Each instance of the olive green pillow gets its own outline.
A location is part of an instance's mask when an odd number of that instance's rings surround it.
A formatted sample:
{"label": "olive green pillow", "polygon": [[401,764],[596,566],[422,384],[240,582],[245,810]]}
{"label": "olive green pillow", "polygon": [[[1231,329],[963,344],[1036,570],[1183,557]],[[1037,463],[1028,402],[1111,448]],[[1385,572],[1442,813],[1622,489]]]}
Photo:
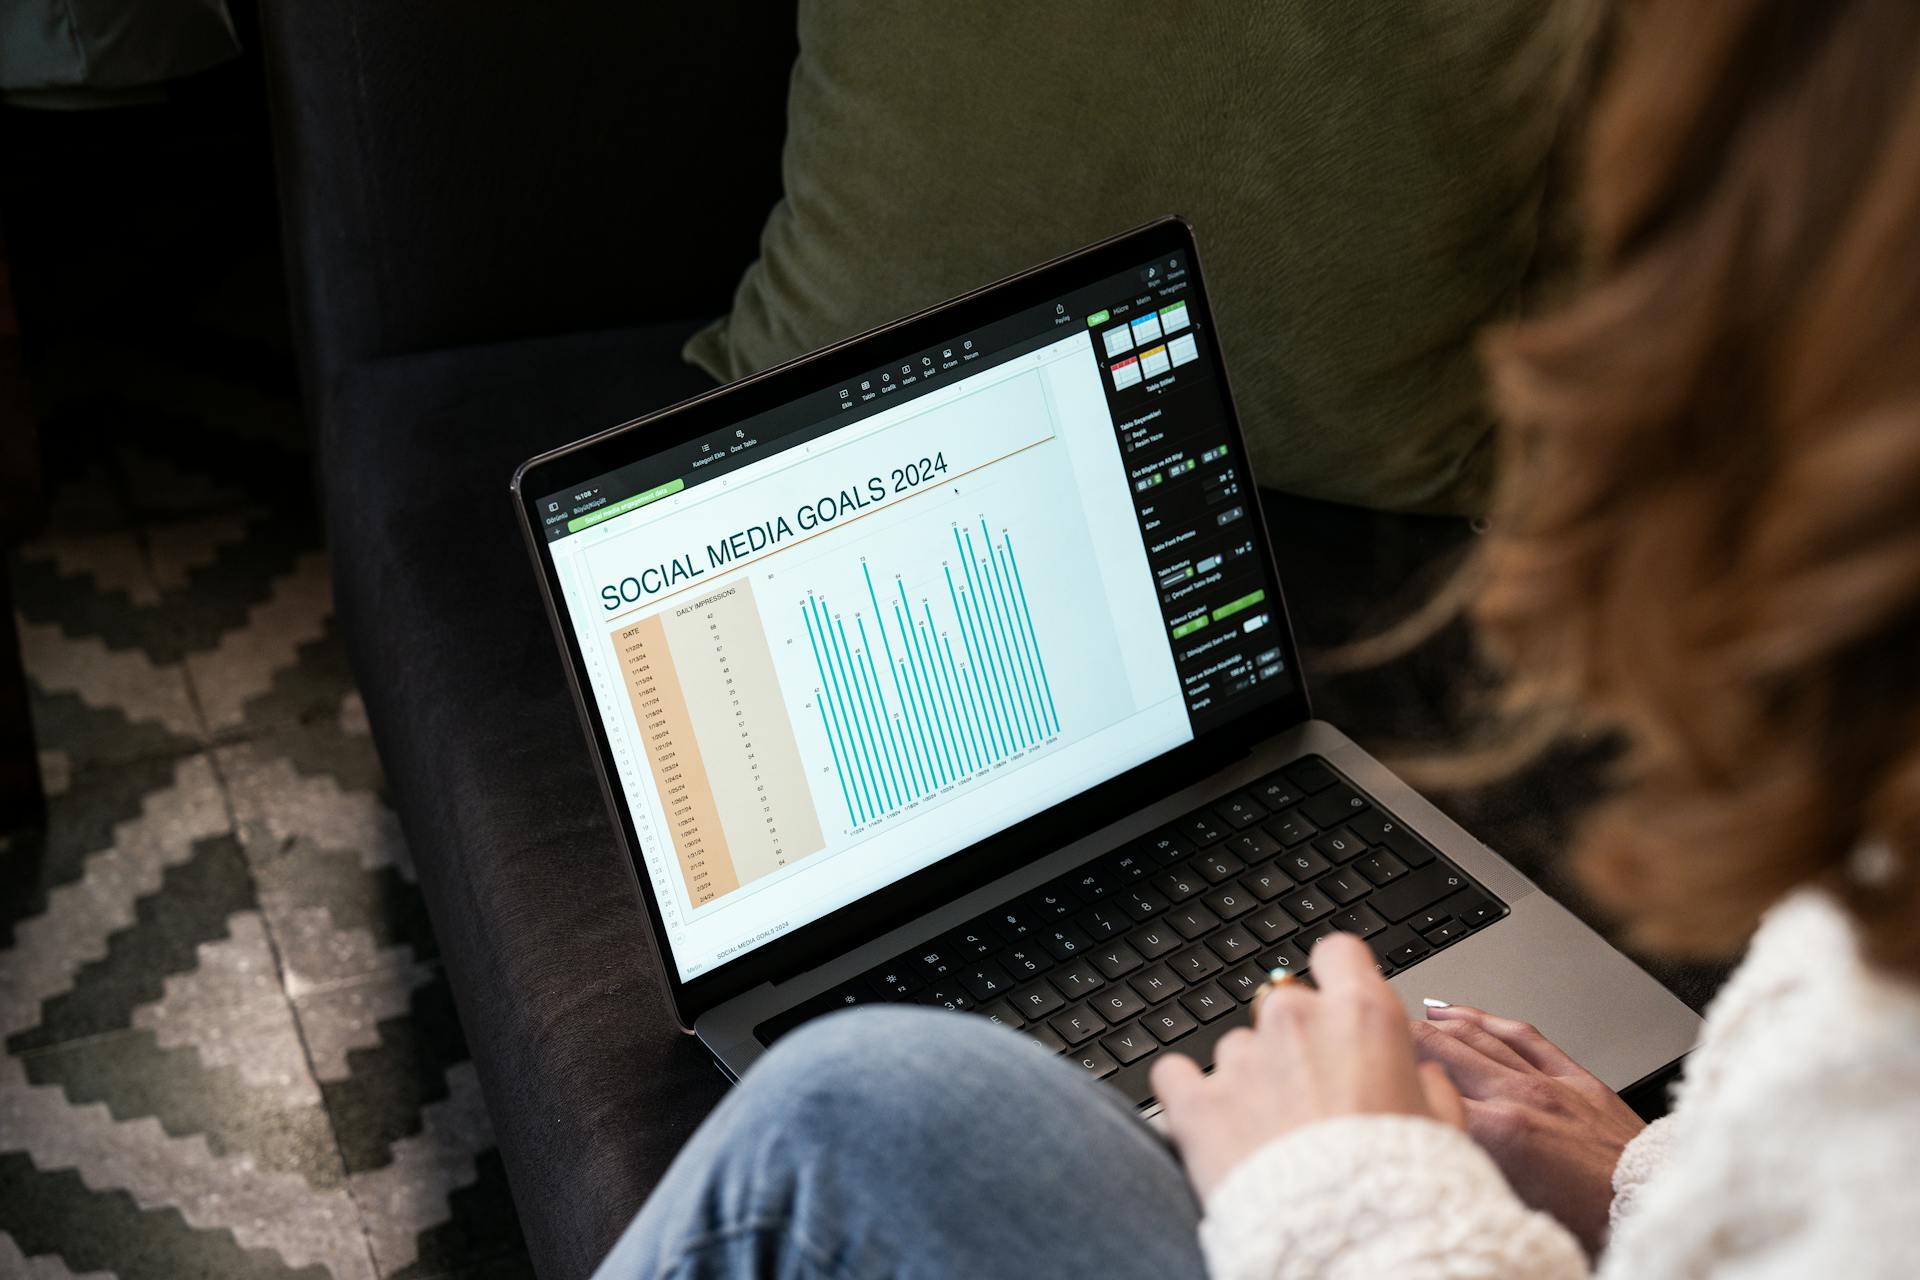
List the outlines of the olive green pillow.
{"label": "olive green pillow", "polygon": [[1543,188],[1565,96],[1562,22],[1548,0],[1283,0],[1150,4],[803,0],[783,163],[785,188],[727,316],[691,339],[686,358],[724,380],[747,374],[1171,211],[1191,219],[1211,287],[1219,334],[1261,483],[1310,496],[1400,510],[1476,511],[1490,481],[1489,425],[1471,340],[1480,326],[1513,310],[1539,241]]}

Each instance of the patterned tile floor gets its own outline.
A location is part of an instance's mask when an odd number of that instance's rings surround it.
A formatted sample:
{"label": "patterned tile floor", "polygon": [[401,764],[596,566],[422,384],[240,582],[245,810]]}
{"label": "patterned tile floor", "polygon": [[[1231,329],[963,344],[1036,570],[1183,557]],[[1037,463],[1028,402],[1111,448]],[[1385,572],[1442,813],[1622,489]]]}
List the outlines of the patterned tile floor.
{"label": "patterned tile floor", "polygon": [[408,1278],[529,1274],[484,1106],[364,718],[336,637],[307,464],[288,388],[145,354],[124,352],[100,387],[68,395],[46,423],[53,520],[10,564],[52,818],[46,833],[0,842],[0,1276]]}

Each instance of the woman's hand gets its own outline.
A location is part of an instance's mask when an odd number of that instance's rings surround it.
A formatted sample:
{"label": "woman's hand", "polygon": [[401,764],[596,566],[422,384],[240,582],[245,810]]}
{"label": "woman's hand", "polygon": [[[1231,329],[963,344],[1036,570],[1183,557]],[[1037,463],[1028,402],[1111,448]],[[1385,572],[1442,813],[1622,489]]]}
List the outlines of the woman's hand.
{"label": "woman's hand", "polygon": [[1518,1195],[1527,1203],[1556,1217],[1595,1255],[1604,1241],[1612,1195],[1612,1175],[1624,1147],[1645,1125],[1614,1092],[1529,1025],[1462,1005],[1428,1009],[1428,1022],[1414,1025],[1415,1050],[1426,1065],[1442,1064],[1465,1099],[1466,1129],[1493,1157]]}
{"label": "woman's hand", "polygon": [[1319,991],[1294,983],[1255,998],[1261,1003],[1256,1027],[1231,1030],[1216,1044],[1214,1071],[1209,1077],[1189,1057],[1167,1054],[1151,1070],[1152,1083],[1189,1178],[1203,1201],[1230,1169],[1272,1139],[1319,1120],[1357,1114],[1388,1113],[1424,1116],[1462,1125],[1462,1101],[1439,1066],[1417,1064],[1409,1027],[1400,1003],[1376,969],[1371,949],[1351,935],[1334,934],[1315,945],[1309,963]]}

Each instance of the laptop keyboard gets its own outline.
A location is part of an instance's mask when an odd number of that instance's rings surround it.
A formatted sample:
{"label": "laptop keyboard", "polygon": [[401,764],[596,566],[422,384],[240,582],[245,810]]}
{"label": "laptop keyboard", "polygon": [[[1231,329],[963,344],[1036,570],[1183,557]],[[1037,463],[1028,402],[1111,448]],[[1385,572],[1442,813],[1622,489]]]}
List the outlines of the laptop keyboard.
{"label": "laptop keyboard", "polygon": [[801,1023],[835,1009],[870,1003],[915,1003],[976,1014],[1016,1030],[1144,1105],[1152,1099],[1147,1070],[1156,1054],[1169,1047],[1210,1066],[1212,1047],[1229,1027],[1250,1023],[1249,1004],[1275,968],[1305,974],[1313,942],[1333,930],[1352,932],[1369,943],[1383,974],[1398,973],[1507,914],[1508,908],[1317,755],[1307,757],[907,952],[756,1027],[756,1036],[768,1046]]}

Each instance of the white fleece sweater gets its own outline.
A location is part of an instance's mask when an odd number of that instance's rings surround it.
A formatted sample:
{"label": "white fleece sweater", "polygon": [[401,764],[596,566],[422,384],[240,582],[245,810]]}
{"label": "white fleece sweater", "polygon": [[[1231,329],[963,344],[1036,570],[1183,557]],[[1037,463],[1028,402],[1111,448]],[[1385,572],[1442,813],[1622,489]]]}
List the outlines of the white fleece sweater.
{"label": "white fleece sweater", "polygon": [[1390,1276],[1405,1280],[1579,1280],[1593,1273],[1608,1280],[1767,1280],[1920,1276],[1920,1253],[1909,1237],[1920,1210],[1920,990],[1865,970],[1845,918],[1828,897],[1805,891],[1770,911],[1740,968],[1712,1005],[1671,1114],[1630,1143],[1614,1172],[1611,1240],[1594,1272],[1570,1233],[1518,1201],[1491,1160],[1467,1136],[1435,1122],[1408,1117],[1354,1117],[1322,1122],[1273,1141],[1234,1168],[1209,1197],[1200,1236],[1212,1280],[1347,1280]]}

